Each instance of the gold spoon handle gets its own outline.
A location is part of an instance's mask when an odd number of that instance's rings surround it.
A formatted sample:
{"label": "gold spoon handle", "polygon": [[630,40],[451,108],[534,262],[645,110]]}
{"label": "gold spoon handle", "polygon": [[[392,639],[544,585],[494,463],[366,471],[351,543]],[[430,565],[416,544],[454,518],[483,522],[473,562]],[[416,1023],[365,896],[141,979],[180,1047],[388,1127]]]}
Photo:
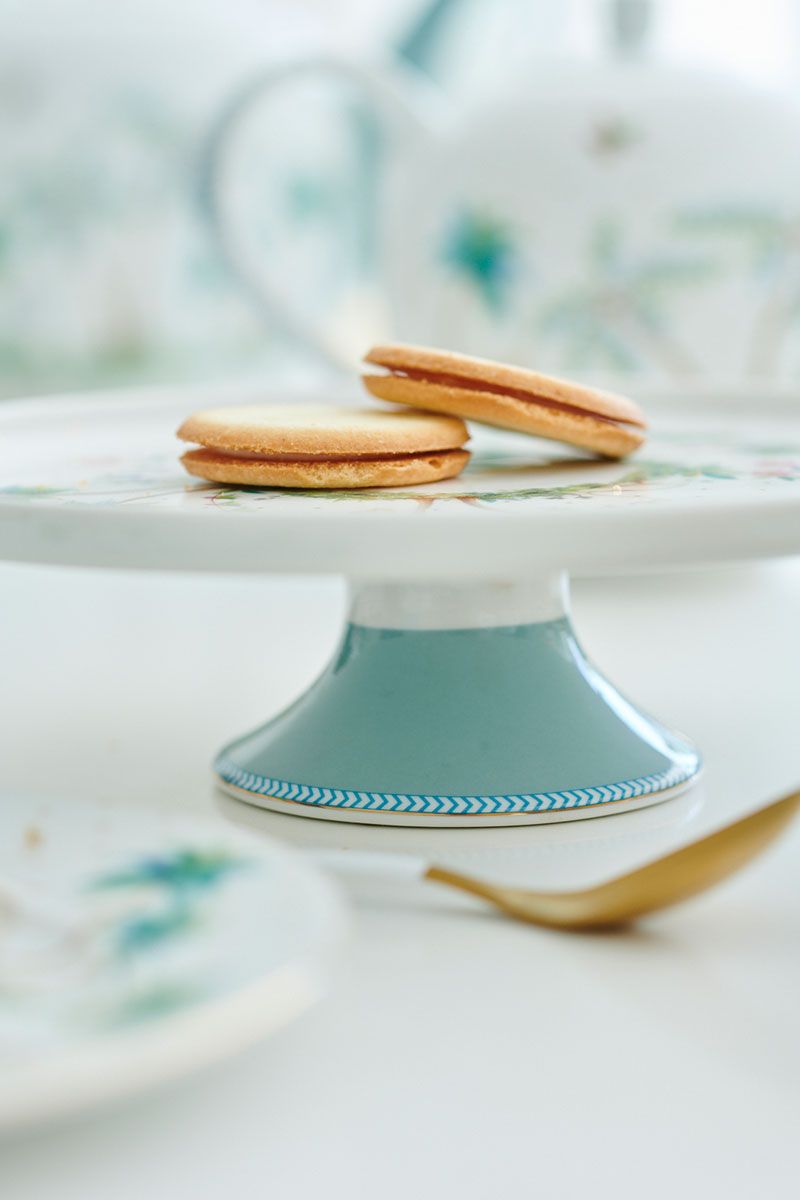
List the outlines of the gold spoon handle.
{"label": "gold spoon handle", "polygon": [[572,891],[541,891],[497,885],[432,865],[426,872],[426,877],[477,896],[497,906],[508,915],[544,926],[575,930],[614,927],[682,902],[709,889],[740,870],[778,838],[800,808],[800,794],[798,790],[699,839],[629,872],[588,888]]}
{"label": "gold spoon handle", "polygon": [[565,892],[543,891],[498,885],[428,862],[422,857],[401,854],[347,851],[312,851],[309,856],[320,865],[341,873],[410,880],[427,879],[479,897],[511,916],[537,924],[564,929],[610,928],[678,903],[704,891],[741,869],[779,836],[800,807],[800,789],[673,852],[626,873],[586,889]]}

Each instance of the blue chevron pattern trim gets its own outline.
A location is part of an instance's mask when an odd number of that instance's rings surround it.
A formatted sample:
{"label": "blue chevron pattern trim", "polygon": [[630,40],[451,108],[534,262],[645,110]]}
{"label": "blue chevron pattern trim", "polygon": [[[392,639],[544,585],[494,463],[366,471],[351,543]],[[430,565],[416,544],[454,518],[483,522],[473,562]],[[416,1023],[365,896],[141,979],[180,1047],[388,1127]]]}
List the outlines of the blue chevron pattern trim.
{"label": "blue chevron pattern trim", "polygon": [[254,774],[241,769],[224,756],[215,761],[215,770],[222,781],[251,794],[309,805],[333,808],[430,815],[485,815],[542,812],[596,806],[644,796],[676,787],[690,780],[699,770],[699,759],[687,755],[685,759],[662,772],[632,780],[567,791],[491,796],[451,796],[400,794],[343,790],[288,782]]}

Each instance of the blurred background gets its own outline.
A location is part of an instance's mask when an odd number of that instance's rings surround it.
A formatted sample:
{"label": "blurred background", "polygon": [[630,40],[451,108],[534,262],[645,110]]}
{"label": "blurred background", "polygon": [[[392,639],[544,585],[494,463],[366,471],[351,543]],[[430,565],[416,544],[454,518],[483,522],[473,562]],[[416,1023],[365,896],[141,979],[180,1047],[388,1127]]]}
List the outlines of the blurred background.
{"label": "blurred background", "polygon": [[382,337],[428,342],[600,380],[653,381],[676,386],[797,382],[800,364],[800,0],[336,0],[114,0],[0,0],[0,396],[138,383],[240,378],[306,381],[346,369],[371,340]]}

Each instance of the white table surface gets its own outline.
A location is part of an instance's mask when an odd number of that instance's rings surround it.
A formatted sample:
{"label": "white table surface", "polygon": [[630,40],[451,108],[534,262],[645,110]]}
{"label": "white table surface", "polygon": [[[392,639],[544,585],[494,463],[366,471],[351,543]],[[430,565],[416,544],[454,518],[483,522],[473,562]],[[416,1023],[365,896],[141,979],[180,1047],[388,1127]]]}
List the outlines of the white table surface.
{"label": "white table surface", "polygon": [[[0,1149],[0,1193],[9,1200],[156,1200],[451,1197],[466,1199],[698,1196],[779,1200],[797,1195],[800,1100],[800,825],[763,861],[707,897],[618,936],[567,936],[514,924],[433,886],[358,882],[353,934],[332,996],[305,1019],[238,1059],[119,1108],[6,1143]],[[430,847],[433,834],[343,826],[264,813],[214,798],[207,763],[220,742],[268,717],[312,679],[338,635],[343,596],[337,582],[146,575],[7,566],[0,568],[0,789],[59,797],[98,792],[219,813],[300,843]],[[578,629],[595,660],[640,703],[697,738],[707,756],[702,792],[645,811],[559,826],[442,836],[432,845],[440,859],[484,862],[540,883],[577,883],[644,858],[800,782],[800,561],[698,574],[577,585],[574,599]]]}

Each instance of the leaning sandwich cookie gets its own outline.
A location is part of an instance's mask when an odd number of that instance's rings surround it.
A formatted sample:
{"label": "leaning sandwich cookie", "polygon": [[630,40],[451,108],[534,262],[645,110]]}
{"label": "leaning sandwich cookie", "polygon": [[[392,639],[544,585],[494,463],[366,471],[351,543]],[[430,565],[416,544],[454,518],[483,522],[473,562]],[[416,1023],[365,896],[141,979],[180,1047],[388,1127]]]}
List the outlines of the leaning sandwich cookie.
{"label": "leaning sandwich cookie", "polygon": [[404,410],[388,411],[295,404],[287,405],[248,404],[200,411],[187,418],[177,431],[179,437],[198,446],[182,455],[181,461],[190,474],[216,483],[305,489],[356,488],[415,485],[438,481],[458,475],[471,457],[463,447],[469,436],[465,425],[458,417]]}
{"label": "leaning sandwich cookie", "polygon": [[364,386],[376,398],[417,408],[448,414],[573,445],[607,457],[624,457],[644,442],[646,422],[640,408],[629,398],[525,369],[437,349],[398,344],[374,346],[365,357],[365,362],[381,371],[362,375]]}

